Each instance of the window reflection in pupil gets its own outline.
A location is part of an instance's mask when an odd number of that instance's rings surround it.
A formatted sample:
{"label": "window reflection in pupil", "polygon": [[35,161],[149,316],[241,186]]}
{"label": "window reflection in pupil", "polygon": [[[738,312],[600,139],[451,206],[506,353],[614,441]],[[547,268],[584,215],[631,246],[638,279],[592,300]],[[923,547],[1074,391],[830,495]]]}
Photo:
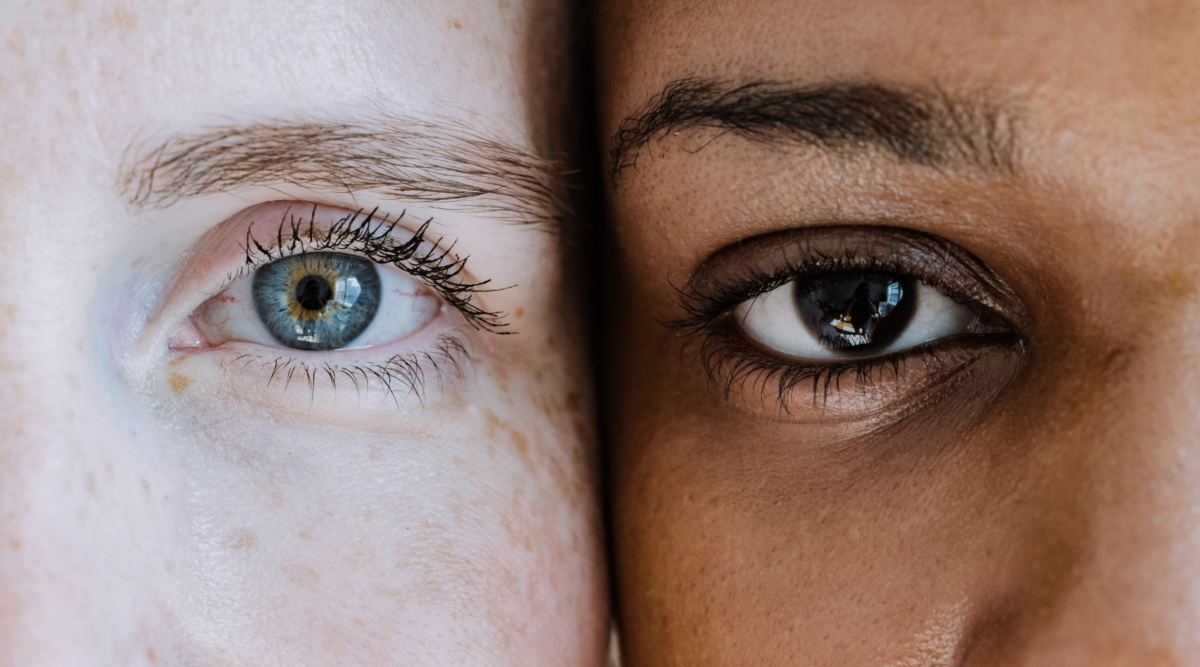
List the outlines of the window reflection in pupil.
{"label": "window reflection in pupil", "polygon": [[822,276],[808,282],[800,281],[796,282],[796,301],[804,324],[812,335],[826,348],[853,353],[872,353],[892,342],[903,332],[913,312],[915,301],[915,288],[913,279],[902,276],[845,274],[840,276]]}
{"label": "window reflection in pupil", "polygon": [[333,292],[327,280],[319,276],[309,275],[300,280],[296,289],[296,297],[301,306],[308,310],[314,311],[323,309],[328,301],[332,298]]}

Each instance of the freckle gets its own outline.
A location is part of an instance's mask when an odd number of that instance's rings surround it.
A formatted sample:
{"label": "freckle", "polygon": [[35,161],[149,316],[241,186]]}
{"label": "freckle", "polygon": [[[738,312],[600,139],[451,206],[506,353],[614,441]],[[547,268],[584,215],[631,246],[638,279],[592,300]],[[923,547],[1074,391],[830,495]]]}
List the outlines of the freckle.
{"label": "freckle", "polygon": [[299,537],[305,540],[312,540],[313,536],[312,527],[307,527],[298,532]]}
{"label": "freckle", "polygon": [[485,437],[489,439],[489,440],[494,438],[501,423],[502,423],[500,419],[491,409],[486,409],[485,414],[486,421],[485,428]]}
{"label": "freckle", "polygon": [[252,548],[256,543],[257,538],[254,532],[246,528],[242,528],[233,531],[228,535],[224,543],[225,548],[229,550],[235,550],[246,551]]}
{"label": "freckle", "polygon": [[12,54],[21,58],[25,57],[26,53],[24,36],[19,29],[16,29],[12,37],[7,40],[7,50]]}
{"label": "freckle", "polygon": [[95,478],[94,474],[89,472],[85,476],[85,487],[89,494],[94,496],[98,494],[97,493]]}
{"label": "freckle", "polygon": [[20,541],[15,538],[10,538],[9,545],[10,549],[16,551],[21,549],[22,545]]}
{"label": "freckle", "polygon": [[77,90],[73,90],[68,93],[68,101],[73,105],[79,103],[79,93]]}
{"label": "freckle", "polygon": [[146,655],[148,661],[152,664],[157,664],[158,660],[155,651],[151,648],[147,648]]}
{"label": "freckle", "polygon": [[284,565],[281,569],[287,574],[292,582],[303,586],[310,587],[320,582],[321,577],[317,571],[311,568]]}
{"label": "freckle", "polygon": [[181,355],[174,358],[168,362],[168,365],[173,366],[177,365],[183,361],[185,357]]}
{"label": "freckle", "polygon": [[452,24],[455,29],[459,30],[463,29],[460,23],[457,19],[453,19],[455,20],[452,20]]}
{"label": "freckle", "polygon": [[514,318],[519,319],[523,317],[524,313],[523,308],[517,308],[514,313]]}
{"label": "freckle", "polygon": [[168,378],[168,383],[172,391],[176,394],[182,393],[191,383],[190,379],[178,373],[172,373]]}
{"label": "freckle", "polygon": [[457,456],[452,456],[452,463],[456,466],[454,467],[460,468],[464,467],[465,461],[461,457]]}
{"label": "freckle", "polygon": [[142,477],[140,481],[142,487],[144,491],[149,492],[150,488],[150,484],[146,478]]}
{"label": "freckle", "polygon": [[569,411],[573,413],[579,412],[582,406],[582,401],[580,396],[577,392],[569,391],[566,397],[566,405]]}
{"label": "freckle", "polygon": [[526,458],[528,455],[528,440],[523,434],[513,429],[510,432],[514,445],[521,456]]}

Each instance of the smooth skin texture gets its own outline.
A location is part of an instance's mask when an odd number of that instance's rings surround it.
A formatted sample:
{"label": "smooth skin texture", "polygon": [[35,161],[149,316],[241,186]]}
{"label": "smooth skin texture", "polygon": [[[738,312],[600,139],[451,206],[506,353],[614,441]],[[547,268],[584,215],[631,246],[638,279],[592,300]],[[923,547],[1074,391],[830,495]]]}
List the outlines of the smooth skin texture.
{"label": "smooth skin texture", "polygon": [[[614,254],[610,367],[611,488],[618,615],[626,665],[1200,665],[1200,339],[1200,119],[1200,5],[1193,2],[1004,2],[831,0],[706,2],[616,0],[599,16],[601,139],[608,143],[674,81],[718,81],[718,92],[761,81],[781,89],[822,90],[830,115],[808,109],[756,137],[715,121],[667,126],[633,149],[637,164],[609,165]],[[718,251],[763,234],[830,225],[900,228],[946,239],[981,260],[1016,297],[1007,314],[1018,342],[987,344],[961,374],[941,383],[922,379],[932,366],[911,362],[864,385],[850,377],[824,407],[800,397],[781,410],[778,381],[726,385],[706,375],[696,346],[662,323],[679,319],[678,293]],[[998,161],[950,139],[883,146],[883,122],[835,137],[826,130],[851,117],[840,91],[867,85],[960,103],[972,125],[994,124]],[[809,135],[778,131],[799,123]]]}
{"label": "smooth skin texture", "polygon": [[[555,180],[573,151],[571,10],[556,2],[75,2],[4,2],[0,24],[0,343],[0,665],[602,665],[608,623],[591,408],[576,276],[565,270],[572,218],[555,209]],[[272,371],[271,361],[301,353],[242,342],[235,350],[199,347],[185,321],[242,262],[246,224],[276,225],[292,208],[307,215],[315,203],[342,213],[377,209],[409,234],[432,219],[426,238],[469,258],[463,278],[510,289],[476,295],[476,304],[502,314],[515,336],[474,329],[450,305],[401,348],[420,355],[438,332],[455,336],[466,351],[439,371],[425,365],[423,391],[385,390],[380,375],[328,378]],[[470,187],[446,198],[453,158],[480,168]],[[314,364],[381,362],[380,353],[364,350],[303,357]],[[168,165],[163,161],[207,146],[218,149]],[[513,185],[519,167],[538,183]],[[505,168],[486,156],[516,156]]]}

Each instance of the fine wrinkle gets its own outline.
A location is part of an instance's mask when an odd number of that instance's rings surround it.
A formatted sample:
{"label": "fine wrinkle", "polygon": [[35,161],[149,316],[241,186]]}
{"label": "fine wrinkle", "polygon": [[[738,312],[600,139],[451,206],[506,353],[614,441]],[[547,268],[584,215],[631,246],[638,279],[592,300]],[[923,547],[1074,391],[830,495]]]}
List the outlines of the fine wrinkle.
{"label": "fine wrinkle", "polygon": [[475,210],[525,222],[552,223],[552,227],[562,227],[569,215],[562,194],[567,174],[560,165],[450,119],[429,120],[391,117],[361,124],[339,122],[267,123],[216,129],[193,136],[176,136],[156,146],[134,145],[128,151],[117,181],[129,204],[139,208],[169,206],[184,199],[260,184],[286,183],[308,188],[348,191],[371,190],[407,203],[442,204],[470,201]]}
{"label": "fine wrinkle", "polygon": [[611,141],[610,156],[614,177],[627,167],[635,166],[640,153],[655,141],[673,133],[694,129],[710,129],[734,134],[756,142],[769,143],[784,141],[835,153],[884,149],[903,162],[935,167],[963,164],[1010,172],[1015,168],[1015,133],[1013,115],[998,110],[982,99],[958,98],[940,90],[890,88],[877,84],[834,83],[799,87],[783,82],[761,81],[734,87],[723,81],[688,78],[671,82],[637,114],[623,120]]}

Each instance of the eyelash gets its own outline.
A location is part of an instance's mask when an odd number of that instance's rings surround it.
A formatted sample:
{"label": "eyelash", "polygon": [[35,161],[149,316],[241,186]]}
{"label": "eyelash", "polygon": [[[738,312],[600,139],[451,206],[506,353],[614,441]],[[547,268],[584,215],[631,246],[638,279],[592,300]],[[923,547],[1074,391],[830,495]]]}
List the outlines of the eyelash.
{"label": "eyelash", "polygon": [[896,261],[882,261],[874,256],[849,253],[839,256],[808,250],[805,254],[813,259],[795,264],[790,263],[767,274],[755,274],[753,279],[733,282],[714,279],[702,287],[676,288],[676,304],[686,314],[681,318],[661,323],[681,332],[686,346],[699,345],[701,362],[709,379],[721,387],[727,402],[735,389],[743,391],[753,379],[765,404],[770,384],[779,385],[773,394],[781,411],[787,414],[791,395],[800,384],[811,383],[814,404],[826,405],[831,388],[839,392],[841,380],[852,375],[858,384],[869,385],[884,379],[888,373],[897,378],[903,365],[916,359],[930,366],[940,362],[938,340],[883,356],[842,362],[794,363],[771,356],[755,348],[729,327],[728,317],[738,305],[794,281],[810,276],[836,272],[890,273],[911,276],[958,303],[974,305],[978,302],[954,293],[926,266],[908,266]]}
{"label": "eyelash", "polygon": [[447,373],[462,374],[465,363],[473,366],[474,360],[464,342],[457,336],[442,333],[427,350],[401,355],[395,355],[384,362],[343,366],[326,363],[315,365],[293,358],[279,357],[272,359],[255,354],[242,353],[233,359],[230,364],[242,363],[242,370],[256,362],[263,368],[270,367],[272,371],[267,383],[268,387],[278,378],[284,379],[283,391],[287,390],[297,373],[303,376],[310,390],[310,402],[314,399],[316,382],[323,376],[329,379],[332,390],[337,391],[337,377],[344,376],[359,393],[370,386],[372,376],[400,409],[396,392],[399,387],[414,395],[424,408],[425,404],[426,370],[431,370],[440,383]]}
{"label": "eyelash", "polygon": [[468,257],[450,259],[454,245],[442,250],[435,244],[424,251],[421,247],[432,219],[425,221],[406,242],[398,243],[391,236],[398,222],[404,218],[404,211],[393,221],[376,218],[376,209],[364,216],[361,210],[340,219],[327,229],[319,228],[315,221],[317,206],[307,222],[289,213],[281,222],[272,246],[265,246],[254,238],[248,229],[243,249],[247,257],[244,266],[229,277],[218,293],[235,280],[253,272],[257,267],[286,257],[304,253],[346,250],[355,251],[380,265],[391,265],[420,280],[433,289],[452,307],[459,311],[473,328],[497,334],[511,334],[501,312],[485,310],[473,302],[473,295],[501,290],[482,288],[491,283],[490,279],[472,283],[459,281]]}
{"label": "eyelash", "polygon": [[[286,213],[275,235],[264,245],[248,231],[242,247],[246,257],[244,265],[228,277],[216,293],[265,264],[301,253],[347,250],[354,251],[379,264],[390,265],[417,278],[439,294],[446,303],[460,312],[473,328],[495,334],[511,334],[501,312],[485,310],[473,302],[473,295],[499,290],[482,288],[491,281],[465,282],[460,280],[468,258],[452,257],[453,245],[443,250],[436,244],[422,248],[431,220],[427,220],[402,244],[390,236],[404,216],[403,212],[393,221],[376,218],[376,209],[364,215],[361,210],[343,217],[326,229],[317,224],[315,205],[308,220]],[[292,357],[272,357],[242,352],[228,363],[243,370],[255,363],[271,370],[267,386],[282,379],[284,391],[300,376],[308,386],[313,400],[317,381],[326,377],[335,393],[341,376],[360,393],[374,382],[383,388],[399,408],[397,390],[410,392],[424,406],[427,381],[431,375],[440,383],[445,374],[461,375],[465,366],[472,366],[474,361],[466,343],[457,335],[446,333],[437,337],[425,350],[392,356],[384,362],[338,365],[327,362],[315,364]]]}

